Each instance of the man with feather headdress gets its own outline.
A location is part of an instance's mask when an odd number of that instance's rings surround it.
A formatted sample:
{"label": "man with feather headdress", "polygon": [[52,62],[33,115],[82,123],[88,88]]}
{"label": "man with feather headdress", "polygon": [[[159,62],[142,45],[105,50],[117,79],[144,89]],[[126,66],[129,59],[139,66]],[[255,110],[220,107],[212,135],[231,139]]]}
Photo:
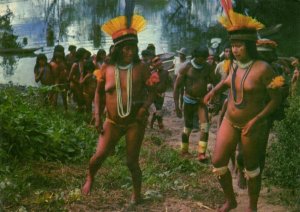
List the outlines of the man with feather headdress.
{"label": "man with feather headdress", "polygon": [[[149,67],[140,61],[138,54],[138,46],[137,48],[138,38],[137,33],[144,29],[146,22],[142,16],[138,15],[133,15],[132,17],[120,16],[110,20],[102,26],[102,30],[112,37],[114,44],[114,48],[107,62],[101,66],[101,70],[96,70],[95,73],[97,80],[97,87],[95,95],[95,124],[100,134],[96,151],[90,160],[87,178],[82,190],[83,194],[89,194],[96,172],[109,154],[115,147],[122,136],[125,136],[126,144],[127,164],[132,176],[133,186],[132,203],[138,203],[141,199],[141,191],[142,173],[139,164],[139,154],[145,131],[148,115],[148,107],[152,104],[155,93],[153,86],[159,79],[150,75]],[[104,107],[106,110],[106,115],[104,123],[101,122],[104,114]]]}

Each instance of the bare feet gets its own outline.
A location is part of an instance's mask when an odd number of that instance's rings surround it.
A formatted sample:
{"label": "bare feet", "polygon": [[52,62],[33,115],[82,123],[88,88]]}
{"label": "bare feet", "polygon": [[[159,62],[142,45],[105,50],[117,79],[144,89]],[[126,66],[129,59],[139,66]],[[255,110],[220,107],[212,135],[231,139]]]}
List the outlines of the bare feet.
{"label": "bare feet", "polygon": [[93,179],[89,176],[87,176],[86,181],[83,187],[82,188],[82,194],[87,195],[91,194],[90,193],[93,181]]}
{"label": "bare feet", "polygon": [[243,170],[238,169],[237,178],[237,183],[239,188],[242,189],[246,189],[247,187],[247,182],[243,172],[241,171]]}
{"label": "bare feet", "polygon": [[237,203],[236,201],[232,202],[227,201],[222,205],[223,206],[216,211],[221,212],[226,212],[230,211],[230,210],[235,208],[237,207]]}

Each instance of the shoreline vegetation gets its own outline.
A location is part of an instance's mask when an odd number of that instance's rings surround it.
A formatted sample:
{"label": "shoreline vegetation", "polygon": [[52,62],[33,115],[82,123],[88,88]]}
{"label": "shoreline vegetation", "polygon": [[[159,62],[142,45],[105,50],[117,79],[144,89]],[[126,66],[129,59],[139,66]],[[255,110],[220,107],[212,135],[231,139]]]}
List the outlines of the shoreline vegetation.
{"label": "shoreline vegetation", "polygon": [[[0,162],[0,211],[68,211],[72,210],[95,211],[101,210],[114,211],[132,207],[129,203],[131,184],[130,175],[125,165],[125,144],[123,139],[118,145],[114,154],[105,163],[102,170],[97,175],[92,196],[86,197],[81,195],[80,189],[84,180],[88,159],[94,150],[98,135],[93,127],[89,125],[85,114],[80,114],[72,107],[66,114],[61,105],[57,110],[48,106],[44,106],[42,98],[43,88],[37,88],[1,84],[0,89]],[[164,141],[164,137],[157,133],[151,133],[148,128],[144,141],[141,153],[140,160],[143,173],[143,191],[145,203],[134,209],[153,210],[165,210],[166,201],[170,202],[172,198],[179,200],[189,205],[190,209],[207,211],[217,208],[223,201],[223,195],[216,179],[211,172],[211,164],[202,164],[190,158],[182,158],[177,151]],[[300,123],[300,100],[299,95],[289,100],[290,105],[286,111],[286,118],[280,122],[275,123],[274,131],[275,136],[269,147],[263,183],[271,197],[267,200],[277,205],[283,205],[291,211],[299,211],[299,183],[299,138],[299,131],[294,131]]]}

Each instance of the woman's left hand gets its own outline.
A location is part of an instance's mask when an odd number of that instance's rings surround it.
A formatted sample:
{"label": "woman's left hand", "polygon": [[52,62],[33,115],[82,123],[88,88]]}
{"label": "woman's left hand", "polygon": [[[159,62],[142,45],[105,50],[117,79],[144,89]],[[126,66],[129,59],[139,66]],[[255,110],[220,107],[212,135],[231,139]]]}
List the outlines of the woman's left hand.
{"label": "woman's left hand", "polygon": [[258,121],[258,117],[257,116],[255,117],[248,122],[245,126],[242,131],[242,135],[245,136],[246,136],[252,133],[253,130]]}

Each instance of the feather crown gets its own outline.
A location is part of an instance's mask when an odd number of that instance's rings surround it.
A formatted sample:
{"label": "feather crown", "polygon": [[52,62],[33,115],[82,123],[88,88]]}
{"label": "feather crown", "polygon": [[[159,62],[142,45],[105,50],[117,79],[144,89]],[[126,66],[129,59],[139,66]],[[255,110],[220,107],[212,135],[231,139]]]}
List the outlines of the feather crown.
{"label": "feather crown", "polygon": [[107,34],[111,36],[114,41],[115,42],[119,42],[120,38],[125,36],[125,37],[133,39],[135,38],[137,41],[137,33],[141,32],[145,27],[146,23],[146,21],[142,16],[138,15],[133,15],[131,21],[131,25],[128,29],[127,26],[127,20],[126,16],[119,16],[108,21],[104,24],[102,25],[101,29]]}
{"label": "feather crown", "polygon": [[245,29],[254,30],[259,30],[265,27],[264,26],[264,25],[255,19],[251,17],[240,14],[235,12],[232,9],[228,11],[228,15],[227,16],[223,16],[219,18],[219,21],[229,32],[239,30]]}
{"label": "feather crown", "polygon": [[224,26],[229,33],[230,35],[230,39],[254,40],[258,39],[257,38],[256,34],[257,30],[264,28],[264,25],[255,19],[249,16],[244,15],[233,11],[232,1],[230,0],[221,0],[221,4],[223,8],[226,15],[219,18],[219,22]]}

